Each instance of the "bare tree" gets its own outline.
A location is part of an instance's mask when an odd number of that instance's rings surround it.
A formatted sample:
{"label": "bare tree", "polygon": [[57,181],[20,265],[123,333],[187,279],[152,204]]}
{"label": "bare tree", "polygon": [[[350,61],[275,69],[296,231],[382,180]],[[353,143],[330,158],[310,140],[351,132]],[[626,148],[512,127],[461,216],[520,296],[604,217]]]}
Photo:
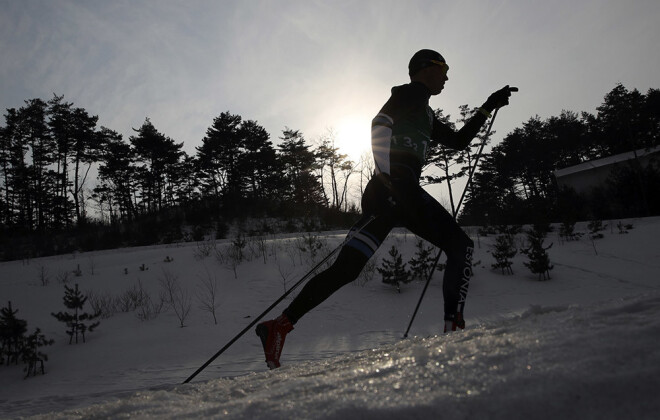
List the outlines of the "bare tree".
{"label": "bare tree", "polygon": [[46,268],[43,265],[39,267],[38,271],[38,275],[40,282],[42,286],[46,286],[49,284],[50,280],[48,272]]}
{"label": "bare tree", "polygon": [[294,270],[291,266],[285,266],[282,262],[278,260],[277,262],[278,270],[279,273],[281,278],[284,291],[285,293],[287,290],[287,282],[290,276]]}
{"label": "bare tree", "polygon": [[215,325],[219,324],[217,321],[216,310],[220,304],[217,300],[219,290],[218,285],[218,281],[216,276],[211,274],[207,268],[206,271],[206,277],[199,275],[199,279],[197,297],[199,304],[199,308],[211,314]]}
{"label": "bare tree", "polygon": [[256,243],[258,250],[258,251],[262,256],[264,264],[267,264],[267,237],[263,234],[253,239]]}
{"label": "bare tree", "polygon": [[93,277],[94,274],[95,276],[96,264],[95,260],[93,256],[90,256],[88,259],[88,265],[90,272],[90,273]]}
{"label": "bare tree", "polygon": [[180,327],[185,327],[185,321],[190,312],[192,305],[190,295],[186,289],[182,288],[178,280],[178,276],[174,275],[166,270],[163,270],[163,276],[159,280],[164,292],[166,301],[174,311],[180,323]]}
{"label": "bare tree", "polygon": [[330,184],[331,196],[331,207],[338,209],[348,206],[346,198],[348,190],[349,177],[356,172],[356,167],[355,163],[348,159],[348,155],[339,153],[339,148],[335,146],[336,134],[333,129],[328,129],[326,134],[320,138],[320,143],[315,152],[317,159],[319,175],[325,193],[325,186],[324,179],[327,177]]}

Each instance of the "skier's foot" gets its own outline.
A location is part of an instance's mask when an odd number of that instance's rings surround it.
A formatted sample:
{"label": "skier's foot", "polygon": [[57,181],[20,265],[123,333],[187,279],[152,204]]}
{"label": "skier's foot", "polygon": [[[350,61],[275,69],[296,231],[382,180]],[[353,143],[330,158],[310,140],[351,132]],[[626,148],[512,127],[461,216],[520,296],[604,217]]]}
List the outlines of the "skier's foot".
{"label": "skier's foot", "polygon": [[295,328],[284,313],[278,317],[278,318],[258,324],[256,328],[256,334],[260,337],[263,347],[267,365],[270,369],[274,369],[280,367],[280,362],[279,362],[286,335]]}
{"label": "skier's foot", "polygon": [[445,320],[444,333],[452,332],[458,329],[465,329],[465,322],[462,314],[463,313],[459,312],[450,316],[446,315]]}

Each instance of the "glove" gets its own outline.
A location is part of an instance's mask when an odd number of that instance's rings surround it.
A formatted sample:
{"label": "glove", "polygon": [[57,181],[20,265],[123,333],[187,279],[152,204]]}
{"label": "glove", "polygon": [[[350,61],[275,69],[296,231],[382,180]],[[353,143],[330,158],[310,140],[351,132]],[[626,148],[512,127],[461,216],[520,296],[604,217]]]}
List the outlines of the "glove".
{"label": "glove", "polygon": [[518,89],[514,87],[513,88],[506,85],[505,87],[497,91],[490,95],[485,103],[484,102],[483,108],[491,112],[497,108],[505,106],[509,104],[509,97],[511,96],[511,92],[517,91]]}

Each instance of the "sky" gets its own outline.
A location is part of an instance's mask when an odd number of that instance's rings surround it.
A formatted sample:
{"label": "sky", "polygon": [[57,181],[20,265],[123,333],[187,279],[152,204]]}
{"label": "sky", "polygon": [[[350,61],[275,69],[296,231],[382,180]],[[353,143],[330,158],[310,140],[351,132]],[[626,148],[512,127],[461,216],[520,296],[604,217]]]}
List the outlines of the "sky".
{"label": "sky", "polygon": [[391,87],[408,82],[407,65],[410,56],[419,49],[430,48],[441,52],[450,65],[449,80],[442,94],[431,99],[431,106],[456,117],[459,105],[479,106],[489,94],[507,84],[521,88],[508,107],[497,115],[495,142],[535,115],[545,118],[559,114],[563,109],[593,112],[616,83],[645,92],[659,86],[660,1],[654,0],[610,1],[443,1],[439,0],[375,1],[256,1],[132,1],[0,0],[0,109],[20,108],[25,100],[35,98],[50,99],[54,93],[98,116],[100,124],[129,137],[148,117],[160,132],[184,145],[184,151],[193,155],[214,118],[227,111],[258,122],[269,132],[275,144],[285,128],[300,130],[310,143],[334,129],[339,147],[355,159],[370,146],[370,122],[389,96]]}

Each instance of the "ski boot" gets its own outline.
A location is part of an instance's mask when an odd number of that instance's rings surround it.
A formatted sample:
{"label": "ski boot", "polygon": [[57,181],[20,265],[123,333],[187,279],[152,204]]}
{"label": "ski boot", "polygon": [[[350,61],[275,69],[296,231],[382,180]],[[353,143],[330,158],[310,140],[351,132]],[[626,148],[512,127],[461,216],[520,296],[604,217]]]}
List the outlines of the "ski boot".
{"label": "ski boot", "polygon": [[280,364],[279,360],[280,358],[286,335],[294,329],[293,325],[286,316],[285,314],[281,314],[278,318],[258,324],[256,328],[256,334],[260,337],[266,358],[266,364],[271,369],[279,368]]}
{"label": "ski boot", "polygon": [[465,322],[463,316],[461,312],[457,312],[456,314],[449,315],[445,315],[445,320],[444,333],[450,332],[457,331],[458,328],[463,329],[465,328]]}

